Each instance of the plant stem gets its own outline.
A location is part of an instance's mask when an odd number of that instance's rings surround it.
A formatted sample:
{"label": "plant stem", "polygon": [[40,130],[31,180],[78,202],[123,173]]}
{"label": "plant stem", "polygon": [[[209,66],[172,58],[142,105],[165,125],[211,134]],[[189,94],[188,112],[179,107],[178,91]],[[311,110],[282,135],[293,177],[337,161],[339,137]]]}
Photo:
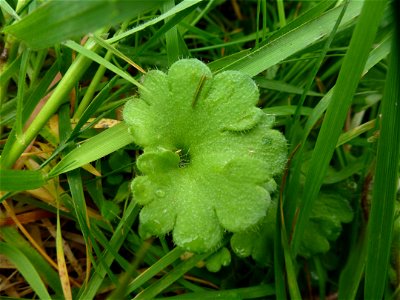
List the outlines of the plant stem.
{"label": "plant stem", "polygon": [[[50,118],[56,112],[60,105],[65,102],[68,94],[74,86],[77,81],[83,74],[92,62],[93,61],[81,55],[79,55],[65,74],[46,103],[31,124],[23,134],[15,140],[15,142],[11,147],[9,152],[1,157],[0,168],[6,169],[11,168],[16,161],[26,148],[32,141]],[[95,44],[89,41],[87,45],[88,48],[93,48]]]}

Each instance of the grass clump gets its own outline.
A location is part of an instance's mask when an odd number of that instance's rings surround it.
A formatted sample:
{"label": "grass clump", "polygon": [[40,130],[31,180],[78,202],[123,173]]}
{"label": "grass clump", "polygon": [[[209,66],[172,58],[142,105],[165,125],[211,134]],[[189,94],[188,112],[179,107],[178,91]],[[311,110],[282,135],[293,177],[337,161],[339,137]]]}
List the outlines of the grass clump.
{"label": "grass clump", "polygon": [[[0,160],[1,210],[0,220],[1,296],[19,298],[64,299],[163,299],[283,299],[287,298],[396,299],[400,298],[399,209],[398,179],[399,169],[399,54],[393,5],[385,1],[277,1],[203,0],[46,2],[34,1],[0,1],[2,32],[1,39],[0,112],[1,156]],[[190,184],[178,184],[164,172],[155,176],[153,170],[163,155],[161,168],[173,160],[176,174],[186,172],[197,162],[196,150],[185,141],[163,144],[146,143],[147,139],[169,139],[166,120],[167,110],[151,114],[140,108],[127,124],[123,119],[124,106],[130,108],[139,97],[151,99],[157,91],[145,84],[149,74],[166,74],[175,62],[189,57],[209,73],[198,78],[191,91],[179,91],[191,111],[205,109],[210,79],[235,74],[257,84],[259,95],[227,100],[218,109],[219,118],[203,115],[194,133],[183,125],[173,132],[210,144],[203,156],[212,158],[207,161],[229,164],[225,178],[202,175]],[[141,181],[152,173],[152,182],[172,184],[174,192],[201,198],[203,207],[215,205],[212,198],[250,199],[253,191],[243,188],[251,185],[262,191],[269,205],[258,207],[257,218],[242,228],[229,226],[245,215],[226,212],[217,241],[197,251],[185,242],[175,240],[168,233],[172,228],[156,230],[155,217],[146,232],[160,236],[151,237],[140,229],[141,204],[146,204],[134,183],[133,198],[130,183]],[[280,136],[284,133],[289,153],[287,159],[259,155],[255,149],[247,149],[248,157],[238,157],[235,148],[244,147],[241,141],[249,136],[264,135],[262,142],[270,148]],[[201,128],[225,125],[216,135],[231,135],[237,143],[231,145],[206,136]],[[268,172],[268,159],[287,162],[284,172]],[[263,134],[271,129],[258,124],[273,120],[277,136],[273,138]],[[206,174],[224,173],[209,162]],[[189,225],[193,209],[188,209],[184,216]],[[246,101],[253,101],[251,113],[247,113]],[[193,231],[185,225],[185,239]],[[147,129],[152,136],[140,137]],[[205,193],[199,187],[209,183]]]}

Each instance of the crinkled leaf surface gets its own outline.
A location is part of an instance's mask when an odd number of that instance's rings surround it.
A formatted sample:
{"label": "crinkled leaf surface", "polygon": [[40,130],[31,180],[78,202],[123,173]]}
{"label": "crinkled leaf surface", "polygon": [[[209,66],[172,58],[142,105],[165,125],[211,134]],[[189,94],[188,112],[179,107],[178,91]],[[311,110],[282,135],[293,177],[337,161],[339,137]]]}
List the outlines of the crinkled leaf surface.
{"label": "crinkled leaf surface", "polygon": [[140,215],[140,231],[142,236],[163,235],[172,231],[174,241],[177,245],[194,252],[202,252],[210,250],[218,246],[225,231],[238,232],[246,230],[265,216],[270,200],[268,184],[274,175],[282,172],[286,159],[286,141],[281,133],[271,128],[274,121],[273,116],[267,115],[255,106],[259,97],[258,88],[250,77],[237,71],[226,71],[214,76],[205,64],[195,59],[184,59],[173,64],[167,74],[156,70],[147,73],[143,81],[144,88],[139,90],[140,98],[134,99],[127,103],[124,112],[124,119],[130,127],[135,143],[143,147],[144,153],[137,159],[137,165],[143,176],[136,177],[132,182],[133,198],[143,206]]}
{"label": "crinkled leaf surface", "polygon": [[305,233],[300,248],[300,254],[306,257],[312,256],[317,253],[324,253],[330,250],[330,241],[335,241],[339,236],[342,230],[342,226],[341,223],[349,223],[353,218],[353,212],[347,200],[339,195],[327,194],[321,194],[318,200],[312,210],[310,221],[310,225],[308,229]]}
{"label": "crinkled leaf surface", "polygon": [[277,205],[276,200],[271,202],[271,204],[268,209],[267,214],[260,223],[259,225],[246,232],[235,233],[231,239],[231,246],[233,251],[240,257],[246,257],[250,256],[259,264],[265,266],[272,265],[273,259],[274,239],[274,235],[276,224],[276,213]]}
{"label": "crinkled leaf surface", "polygon": [[[353,212],[347,200],[341,196],[325,193],[321,193],[312,211],[309,225],[303,237],[300,248],[299,254],[305,257],[309,257],[316,254],[329,252],[330,247],[330,243],[336,240],[339,236],[342,230],[342,223],[349,223],[353,218]],[[276,212],[277,206],[274,200],[268,209],[267,216],[260,222],[258,226],[248,232],[236,233],[231,237],[231,246],[233,250],[238,256],[243,257],[252,256],[260,265],[267,265],[272,262],[273,254],[273,243],[275,228]]]}

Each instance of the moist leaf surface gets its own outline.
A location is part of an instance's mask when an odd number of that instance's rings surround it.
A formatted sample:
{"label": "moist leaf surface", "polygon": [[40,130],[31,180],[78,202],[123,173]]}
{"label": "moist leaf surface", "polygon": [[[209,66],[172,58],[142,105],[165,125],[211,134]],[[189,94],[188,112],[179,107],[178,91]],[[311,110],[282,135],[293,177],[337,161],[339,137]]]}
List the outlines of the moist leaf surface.
{"label": "moist leaf surface", "polygon": [[270,202],[269,181],[282,171],[286,160],[286,142],[281,132],[271,129],[275,117],[265,114],[255,106],[259,97],[258,89],[251,77],[236,71],[226,71],[213,76],[209,68],[197,59],[184,59],[173,64],[167,74],[157,70],[148,72],[144,78],[143,89],[139,90],[140,98],[134,99],[127,103],[124,110],[124,118],[129,126],[135,142],[143,147],[144,153],[137,159],[137,166],[143,174],[132,181],[132,188],[135,201],[143,206],[140,216],[140,231],[142,236],[163,235],[172,231],[174,241],[177,245],[194,252],[205,252],[218,246],[223,236],[224,231],[237,232],[246,230],[264,217]]}

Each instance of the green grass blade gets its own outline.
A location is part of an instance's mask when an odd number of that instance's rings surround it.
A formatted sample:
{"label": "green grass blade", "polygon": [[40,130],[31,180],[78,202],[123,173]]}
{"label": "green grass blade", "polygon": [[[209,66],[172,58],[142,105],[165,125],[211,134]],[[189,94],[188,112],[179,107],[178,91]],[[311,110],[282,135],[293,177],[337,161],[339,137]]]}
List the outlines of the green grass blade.
{"label": "green grass blade", "polygon": [[[343,7],[340,6],[331,10],[317,18],[308,21],[293,30],[279,36],[264,46],[259,48],[230,65],[228,65],[224,68],[219,70],[230,69],[238,70],[248,74],[254,76],[274,65],[275,65],[291,55],[307,47],[314,42],[328,35],[331,31]],[[350,2],[339,28],[353,20],[359,13],[363,3],[359,0]]]}
{"label": "green grass blade", "polygon": [[336,147],[338,147],[342,145],[347,143],[353,139],[366,132],[375,128],[375,120],[371,120],[346,132],[340,135]]}
{"label": "green grass blade", "polygon": [[[273,80],[269,80],[260,76],[255,78],[256,83],[261,87],[267,89],[279,91],[285,93],[295,94],[299,94],[300,95],[304,93],[304,89],[288,84],[284,82]],[[324,95],[323,94],[308,90],[306,93],[307,96],[314,96],[321,97]]]}
{"label": "green grass blade", "polygon": [[[149,21],[134,28],[123,33],[117,35],[112,38],[108,39],[107,41],[111,43],[114,43],[133,34],[142,30],[161,21],[182,11],[203,1],[204,0],[184,0],[167,12]],[[159,3],[162,4],[161,0]]]}
{"label": "green grass blade", "polygon": [[283,0],[277,0],[278,8],[279,22],[281,27],[284,27],[286,24],[286,19],[285,15],[284,6]]}
{"label": "green grass blade", "polygon": [[[92,61],[80,55],[75,60],[59,83],[46,103],[27,129],[21,138],[13,140],[11,145],[7,143],[0,160],[0,168],[11,168],[15,162],[43,127],[50,118],[65,101],[67,95],[71,90],[79,79],[90,65]],[[87,47],[91,47],[90,43]]]}
{"label": "green grass blade", "polygon": [[177,247],[176,247],[159,260],[144,272],[142,273],[138,276],[128,285],[127,289],[127,293],[131,293],[137,289],[164,269],[169,265],[171,264],[181,256],[184,252],[183,250]]}
{"label": "green grass blade", "polygon": [[[170,65],[177,61],[181,55],[181,53],[179,43],[178,31],[176,26],[173,26],[172,28],[165,33],[166,42],[168,65]],[[175,0],[168,0],[164,3],[163,7],[163,11],[166,12],[172,9],[175,5]],[[165,21],[166,22],[170,21],[168,17]]]}
{"label": "green grass blade", "polygon": [[21,191],[35,189],[40,187],[44,185],[46,181],[41,171],[21,170],[0,170],[0,191]]}
{"label": "green grass blade", "polygon": [[40,275],[42,279],[46,282],[47,286],[51,288],[55,293],[56,298],[61,297],[62,295],[62,289],[59,278],[57,273],[43,257],[42,255],[37,252],[25,238],[21,236],[21,235],[15,227],[5,226],[0,228],[0,233],[2,238],[9,246],[14,247],[23,253],[27,258],[34,266]]}
{"label": "green grass blade", "polygon": [[134,299],[143,300],[152,299],[160,293],[165,289],[171,285],[187,272],[197,265],[197,263],[204,259],[212,253],[201,254],[195,255],[185,261],[181,263],[161,279],[154,283],[137,295]]}
{"label": "green grass blade", "polygon": [[110,93],[111,89],[115,86],[118,76],[116,76],[109,80],[109,81],[98,93],[95,97],[86,108],[82,111],[79,110],[79,108],[83,108],[85,106],[80,106],[84,103],[82,101],[74,117],[78,117],[79,119],[68,140],[71,140],[77,137],[80,133],[83,127],[88,121],[90,117],[97,114],[97,111],[107,99]]}
{"label": "green grass blade", "polygon": [[3,67],[2,71],[1,69],[0,78],[0,82],[5,82],[8,80],[17,73],[20,67],[21,59],[22,59],[22,55],[21,55],[11,62],[11,63],[1,67]]}
{"label": "green grass blade", "polygon": [[273,296],[275,293],[273,285],[262,284],[252,287],[239,288],[235,289],[224,290],[189,293],[181,295],[169,297],[159,297],[156,299],[186,300],[211,300],[218,299],[225,300],[256,299],[264,299],[269,296]]}
{"label": "green grass blade", "polygon": [[70,283],[69,276],[66,264],[64,253],[64,242],[62,237],[60,219],[59,209],[57,209],[57,218],[56,241],[57,264],[59,269],[59,274],[61,283],[63,290],[63,292],[65,299],[72,299],[72,296]]}
{"label": "green grass blade", "polygon": [[26,86],[26,79],[29,59],[30,53],[30,51],[31,50],[27,49],[23,52],[22,56],[19,73],[18,80],[18,84],[19,88],[17,94],[17,105],[15,125],[17,137],[21,138],[22,137],[23,127],[24,123],[22,118],[23,114],[22,113],[24,105],[24,97]]}
{"label": "green grass blade", "polygon": [[400,46],[396,37],[392,42],[392,50],[389,61],[389,66],[384,93],[381,106],[382,120],[377,152],[377,157],[373,195],[368,227],[368,248],[365,275],[365,285],[364,290],[366,299],[382,299],[384,293],[387,276],[388,265],[391,248],[397,185],[400,148],[400,77],[399,73],[400,67]]}
{"label": "green grass blade", "polygon": [[0,0],[0,7],[6,12],[12,16],[17,21],[21,19],[21,18],[13,8],[4,0]]}
{"label": "green grass blade", "polygon": [[[151,46],[156,42],[172,28],[191,13],[195,8],[196,10],[196,6],[193,6],[181,11],[170,18],[168,18],[168,21],[152,35],[150,39],[142,46],[137,50],[136,57],[140,56],[143,53]],[[176,7],[175,5],[174,8]]]}
{"label": "green grass blade", "polygon": [[349,258],[344,269],[343,270],[340,275],[339,283],[338,298],[340,300],[348,300],[355,299],[357,294],[358,288],[362,278],[364,271],[366,259],[367,249],[367,241],[365,231],[361,232],[361,233],[357,242],[350,253]]}
{"label": "green grass blade", "polygon": [[70,40],[71,41],[66,41],[64,44],[70,48],[85,56],[93,61],[94,61],[115,73],[116,74],[120,76],[129,82],[140,88],[146,89],[129,74],[111,63],[96,53],[82,46],[75,42]]}
{"label": "green grass blade", "polygon": [[[80,290],[80,293],[77,299],[85,300],[94,298],[103,281],[109,267],[114,260],[114,257],[111,252],[106,250],[103,255],[100,259],[101,261],[92,276],[90,280],[86,286]],[[113,251],[117,251],[121,246],[125,240],[130,228],[131,228],[138,214],[138,210],[134,201],[131,201],[127,207],[117,227],[114,232],[110,242],[110,247],[112,247]]]}
{"label": "green grass blade", "polygon": [[4,255],[16,266],[18,270],[24,277],[30,285],[30,286],[41,299],[52,299],[48,292],[39,274],[35,268],[25,255],[18,249],[8,244],[0,241],[0,253]]}
{"label": "green grass blade", "polygon": [[[281,106],[267,107],[262,110],[267,114],[271,114],[277,116],[286,116],[293,115],[296,111],[297,107],[295,106],[290,105],[286,106]],[[303,106],[300,110],[299,114],[303,115],[308,116],[312,113],[313,109],[309,107],[305,107]]]}
{"label": "green grass blade", "polygon": [[48,176],[52,177],[70,171],[107,155],[133,142],[132,138],[128,131],[128,127],[125,123],[121,123],[112,127],[93,137],[67,154],[51,171]]}
{"label": "green grass blade", "polygon": [[45,48],[72,38],[80,37],[82,35],[107,25],[111,25],[129,18],[133,18],[151,9],[157,8],[163,2],[159,1],[154,1],[134,0],[130,1],[118,0],[100,0],[98,1],[53,1],[47,2],[20,21],[5,28],[5,32],[13,35],[19,39],[24,41],[31,47],[35,49]]}
{"label": "green grass blade", "polygon": [[340,134],[350,105],[366,62],[386,4],[386,1],[367,1],[365,3],[351,40],[348,52],[346,53],[332,97],[315,146],[307,175],[302,198],[300,205],[300,212],[293,232],[292,241],[292,247],[294,254],[297,254],[301,240],[306,229],[313,205],[317,197]]}
{"label": "green grass blade", "polygon": [[127,56],[120,51],[108,42],[109,41],[104,40],[100,37],[95,34],[94,34],[91,36],[95,42],[101,46],[106,49],[110,52],[117,57],[118,57],[137,69],[138,70],[143,73],[145,73],[145,71],[132,60]]}

